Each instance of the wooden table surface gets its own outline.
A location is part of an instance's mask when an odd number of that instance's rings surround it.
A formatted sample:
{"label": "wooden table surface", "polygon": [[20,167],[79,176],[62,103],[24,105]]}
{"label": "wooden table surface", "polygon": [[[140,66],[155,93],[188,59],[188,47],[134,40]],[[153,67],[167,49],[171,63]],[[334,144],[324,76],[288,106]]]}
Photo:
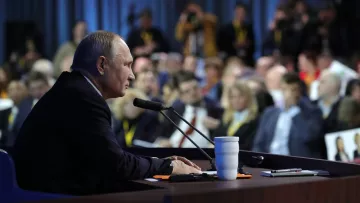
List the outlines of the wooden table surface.
{"label": "wooden table surface", "polygon": [[[141,191],[98,195],[82,197],[76,197],[69,199],[61,199],[41,202],[50,202],[54,203],[67,202],[119,202],[123,203],[132,202],[176,202],[194,202],[198,203],[205,202],[264,202],[273,202],[280,203],[285,202],[300,203],[309,202],[324,203],[332,202],[336,203],[349,202],[359,202],[360,194],[357,190],[360,186],[360,176],[340,178],[333,178],[313,176],[303,177],[291,177],[273,178],[260,176],[260,172],[267,169],[249,168],[244,169],[254,175],[251,179],[240,179],[232,181],[212,181],[196,182],[172,183],[165,181],[151,182],[144,180],[134,181],[134,184],[145,185],[148,189]],[[194,161],[203,169],[208,167],[208,161]],[[149,187],[154,186],[151,190]]]}

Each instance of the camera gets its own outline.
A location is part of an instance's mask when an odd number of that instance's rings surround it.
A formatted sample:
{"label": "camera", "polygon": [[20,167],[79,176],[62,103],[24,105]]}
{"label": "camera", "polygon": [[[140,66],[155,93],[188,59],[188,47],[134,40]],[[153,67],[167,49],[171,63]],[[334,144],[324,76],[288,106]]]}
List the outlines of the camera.
{"label": "camera", "polygon": [[187,22],[190,23],[194,23],[192,22],[196,21],[196,17],[197,17],[195,12],[189,12],[187,16]]}

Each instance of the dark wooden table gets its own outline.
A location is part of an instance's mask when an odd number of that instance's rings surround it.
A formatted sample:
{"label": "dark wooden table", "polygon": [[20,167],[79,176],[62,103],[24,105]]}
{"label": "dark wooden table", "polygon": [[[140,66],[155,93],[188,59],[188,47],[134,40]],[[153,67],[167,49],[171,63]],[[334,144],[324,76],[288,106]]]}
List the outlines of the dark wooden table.
{"label": "dark wooden table", "polygon": [[[119,202],[123,203],[132,202],[169,202],[178,203],[194,202],[198,203],[221,202],[227,203],[234,202],[238,203],[243,202],[252,202],[301,203],[309,202],[320,203],[345,203],[360,202],[360,192],[358,192],[360,185],[360,176],[340,177],[334,178],[313,176],[311,177],[294,177],[272,178],[260,176],[260,172],[266,169],[252,168],[245,168],[245,170],[253,174],[252,179],[240,179],[233,181],[212,181],[198,182],[176,183],[170,183],[165,181],[151,182],[144,180],[138,181],[134,181],[135,184],[150,186],[155,186],[153,188],[142,191],[109,194],[81,197],[76,197],[69,199],[61,199],[41,202],[50,202],[54,203],[67,202]],[[208,161],[194,161],[203,168],[208,168]]]}

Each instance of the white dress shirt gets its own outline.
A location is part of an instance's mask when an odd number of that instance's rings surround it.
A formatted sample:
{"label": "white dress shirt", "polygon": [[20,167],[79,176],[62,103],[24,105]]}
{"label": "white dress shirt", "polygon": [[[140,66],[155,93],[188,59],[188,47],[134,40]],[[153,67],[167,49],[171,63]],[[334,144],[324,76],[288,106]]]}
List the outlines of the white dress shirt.
{"label": "white dress shirt", "polygon": [[101,93],[96,86],[92,83],[90,79],[83,75],[84,77],[90,84],[98,93],[101,97],[102,95]]}
{"label": "white dress shirt", "polygon": [[282,110],[282,111],[279,116],[276,126],[273,139],[271,144],[270,147],[270,153],[274,154],[289,155],[290,155],[288,144],[289,140],[290,131],[293,117],[297,115],[297,114],[301,112],[300,108],[298,106],[294,106],[286,110]]}

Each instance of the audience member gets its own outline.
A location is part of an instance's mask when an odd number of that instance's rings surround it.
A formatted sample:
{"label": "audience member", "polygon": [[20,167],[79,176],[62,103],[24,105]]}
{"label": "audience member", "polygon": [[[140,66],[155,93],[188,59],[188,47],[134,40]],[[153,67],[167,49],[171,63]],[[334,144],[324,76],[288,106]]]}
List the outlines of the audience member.
{"label": "audience member", "polygon": [[15,136],[13,130],[14,124],[18,114],[19,110],[19,105],[26,97],[28,93],[25,85],[23,82],[14,80],[9,83],[8,90],[7,90],[9,98],[13,101],[13,105],[8,108],[5,109],[0,111],[0,130],[1,134],[0,139],[0,149],[2,146],[7,147],[11,147],[12,144]]}
{"label": "audience member", "polygon": [[217,55],[216,39],[216,35],[217,17],[209,13],[204,13],[201,7],[197,4],[192,2],[188,4],[186,8],[181,15],[178,22],[176,26],[176,39],[184,44],[183,50],[185,56],[190,55],[194,55],[200,57],[213,57]]}
{"label": "audience member", "polygon": [[231,23],[226,24],[220,28],[217,38],[217,43],[219,50],[225,57],[229,57],[236,56],[242,59],[247,66],[252,66],[254,62],[253,61],[253,56],[255,49],[255,38],[252,24],[246,21],[247,15],[247,10],[245,4],[238,4],[235,6],[234,17]]}
{"label": "audience member", "polygon": [[31,70],[31,71],[35,72],[39,72],[45,75],[48,79],[49,85],[51,86],[55,83],[54,74],[54,70],[52,62],[46,59],[40,59],[36,61],[35,62]]}
{"label": "audience member", "polygon": [[215,101],[219,101],[222,95],[222,86],[221,79],[223,71],[223,64],[221,59],[219,58],[213,57],[211,58],[207,58],[205,61],[205,66],[206,78],[202,88],[202,94],[214,100]]}
{"label": "audience member", "polygon": [[358,128],[360,127],[360,103],[359,103],[354,99],[350,97],[345,97],[340,104],[338,112],[338,118],[340,123],[339,130],[339,131],[351,129]]}
{"label": "audience member", "polygon": [[301,97],[301,80],[297,74],[293,73],[286,73],[281,80],[281,90],[284,96],[284,108],[274,107],[269,107],[263,114],[260,120],[259,127],[256,134],[253,147],[254,151],[277,154],[308,157],[319,158],[324,158],[322,154],[324,150],[319,148],[322,146],[323,138],[323,124],[321,110],[310,103],[310,101]]}
{"label": "audience member", "polygon": [[241,81],[237,81],[234,85],[230,87],[229,96],[230,105],[225,111],[222,119],[213,119],[214,124],[210,129],[217,129],[212,133],[212,137],[219,136],[235,136],[239,137],[239,143],[240,149],[245,150],[251,150],[253,142],[256,132],[258,120],[258,109],[257,102],[255,96],[252,91],[247,84]]}
{"label": "audience member", "polygon": [[335,132],[339,124],[338,121],[338,109],[342,99],[340,95],[341,81],[340,77],[338,75],[327,70],[324,70],[321,74],[319,78],[319,82],[318,93],[319,99],[312,102],[317,105],[321,109],[324,121],[325,119],[324,125],[325,133]]}
{"label": "audience member", "polygon": [[255,70],[257,75],[263,78],[265,78],[268,70],[274,65],[274,58],[269,56],[264,56],[259,58],[256,63]]}
{"label": "audience member", "polygon": [[353,79],[349,81],[346,88],[345,95],[346,96],[352,97],[356,101],[360,104],[360,79]]}
{"label": "audience member", "polygon": [[156,73],[155,72],[148,69],[145,69],[140,72],[137,73],[135,78],[136,78],[134,82],[133,83],[133,87],[137,89],[149,97],[149,99],[153,100],[154,101],[161,101],[160,94],[158,79],[158,77]]}
{"label": "audience member", "polygon": [[156,135],[155,133],[157,128],[159,127],[159,122],[158,117],[156,113],[150,112],[140,108],[133,106],[133,100],[136,98],[147,100],[149,99],[142,91],[135,89],[128,89],[124,97],[117,98],[113,103],[112,108],[114,115],[116,119],[115,128],[116,139],[117,139],[120,146],[125,147],[129,147],[136,146],[135,140],[145,141],[151,143],[155,141]]}
{"label": "audience member", "polygon": [[[212,118],[219,119],[222,115],[222,110],[218,106],[217,102],[202,96],[198,82],[194,74],[190,72],[181,72],[176,76],[177,86],[179,93],[179,100],[175,101],[173,105],[173,108],[188,121],[202,132],[208,137],[210,138],[209,124],[214,119]],[[188,140],[169,122],[166,120],[162,123],[161,136],[170,140],[161,143],[162,146],[170,147],[189,148],[194,148],[195,146]],[[201,147],[208,147],[210,143],[185,123],[173,114],[169,112],[168,116],[189,136]]]}
{"label": "audience member", "polygon": [[269,70],[266,75],[265,79],[265,83],[268,90],[274,100],[276,106],[281,107],[283,107],[284,103],[284,99],[281,90],[281,79],[283,76],[287,71],[285,67],[280,65],[276,65],[269,69]]}
{"label": "audience member", "polygon": [[64,69],[63,66],[64,60],[69,60],[69,57],[71,57],[74,55],[76,48],[80,42],[85,36],[87,32],[87,23],[84,21],[77,21],[73,27],[72,32],[72,39],[61,45],[57,51],[53,60],[55,77],[58,77]]}
{"label": "audience member", "polygon": [[159,52],[169,52],[169,46],[167,41],[163,35],[161,30],[153,26],[152,21],[152,14],[150,9],[144,9],[140,15],[140,27],[132,29],[128,35],[127,42],[132,53],[136,57],[141,56],[145,56],[150,57],[152,53]]}

